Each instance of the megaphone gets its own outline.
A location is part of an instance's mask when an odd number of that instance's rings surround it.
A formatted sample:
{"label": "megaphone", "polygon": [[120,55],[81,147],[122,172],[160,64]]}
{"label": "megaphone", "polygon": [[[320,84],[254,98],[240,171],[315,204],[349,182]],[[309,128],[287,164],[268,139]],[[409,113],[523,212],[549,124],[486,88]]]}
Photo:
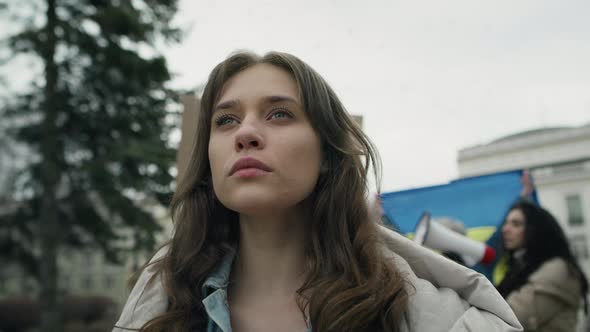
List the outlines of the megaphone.
{"label": "megaphone", "polygon": [[431,220],[430,213],[424,211],[416,227],[415,232],[414,242],[432,249],[455,253],[461,256],[466,266],[472,267],[478,263],[487,264],[492,263],[496,255],[495,250],[484,243],[476,241],[449,229],[435,221]]}

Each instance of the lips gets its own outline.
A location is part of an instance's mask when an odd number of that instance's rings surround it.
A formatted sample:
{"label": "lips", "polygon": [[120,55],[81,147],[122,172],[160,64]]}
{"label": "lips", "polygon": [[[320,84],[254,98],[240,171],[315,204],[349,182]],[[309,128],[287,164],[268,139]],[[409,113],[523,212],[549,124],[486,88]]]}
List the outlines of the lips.
{"label": "lips", "polygon": [[230,176],[239,171],[245,169],[256,169],[261,170],[267,172],[271,172],[272,170],[271,168],[262,162],[254,158],[248,157],[244,157],[246,158],[242,158],[235,162],[230,170],[229,175]]}

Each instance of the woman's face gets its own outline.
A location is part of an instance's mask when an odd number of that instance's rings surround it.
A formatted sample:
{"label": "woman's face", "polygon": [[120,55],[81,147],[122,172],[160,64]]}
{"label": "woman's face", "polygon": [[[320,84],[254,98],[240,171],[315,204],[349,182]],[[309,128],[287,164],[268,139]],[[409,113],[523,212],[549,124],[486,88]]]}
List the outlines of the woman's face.
{"label": "woman's face", "polygon": [[224,206],[239,213],[252,215],[270,213],[291,208],[307,198],[313,190],[319,177],[322,156],[320,138],[313,129],[303,109],[297,84],[290,74],[282,69],[268,64],[258,64],[239,73],[226,82],[212,111],[210,140],[208,151],[215,194]]}
{"label": "woman's face", "polygon": [[526,217],[520,209],[512,209],[508,214],[504,223],[502,227],[502,232],[504,244],[504,247],[509,250],[516,250],[524,247],[525,237]]}

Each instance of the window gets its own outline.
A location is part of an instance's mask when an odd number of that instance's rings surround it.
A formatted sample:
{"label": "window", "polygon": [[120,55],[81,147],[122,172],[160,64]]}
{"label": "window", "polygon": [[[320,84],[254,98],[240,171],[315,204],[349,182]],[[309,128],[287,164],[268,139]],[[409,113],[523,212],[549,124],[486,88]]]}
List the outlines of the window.
{"label": "window", "polygon": [[572,253],[576,258],[580,260],[584,259],[588,259],[589,255],[586,238],[585,235],[574,235],[570,237],[570,245],[572,252]]}
{"label": "window", "polygon": [[569,225],[574,226],[582,225],[584,222],[582,207],[582,201],[580,195],[574,194],[576,195],[567,195],[566,200],[568,215],[568,221]]}
{"label": "window", "polygon": [[82,285],[84,289],[89,290],[91,289],[93,285],[92,278],[87,276],[88,277],[84,277],[82,281]]}
{"label": "window", "polygon": [[114,284],[114,278],[110,275],[106,275],[104,279],[104,285],[106,289],[112,289]]}

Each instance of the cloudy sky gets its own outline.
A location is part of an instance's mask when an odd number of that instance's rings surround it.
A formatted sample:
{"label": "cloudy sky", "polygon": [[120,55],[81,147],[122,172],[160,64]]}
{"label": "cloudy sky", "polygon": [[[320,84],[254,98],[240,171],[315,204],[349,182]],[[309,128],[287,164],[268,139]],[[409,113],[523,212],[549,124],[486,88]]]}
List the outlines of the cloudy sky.
{"label": "cloudy sky", "polygon": [[247,49],[262,53],[273,49],[296,54],[323,75],[336,91],[350,112],[364,116],[364,128],[379,149],[383,163],[383,190],[388,191],[447,182],[458,176],[456,161],[458,149],[488,142],[505,135],[546,126],[579,126],[590,122],[590,11],[590,0],[551,1],[547,0],[444,1],[352,0],[251,0],[241,1],[199,0],[181,0],[181,9],[176,22],[190,30],[180,45],[168,47],[165,52],[171,69],[177,74],[172,86],[186,89],[202,85],[213,66],[237,49]]}
{"label": "cloudy sky", "polygon": [[192,28],[181,45],[167,50],[169,64],[176,73],[175,86],[189,88],[203,83],[212,67],[236,49],[249,49],[260,53],[277,49],[295,54],[318,70],[334,88],[351,113],[363,115],[365,130],[378,147],[383,163],[383,190],[388,191],[446,182],[458,176],[456,161],[458,149],[488,142],[508,134],[545,126],[579,126],[590,122],[590,11],[590,1],[501,0],[491,1],[384,1],[315,0],[279,1],[251,0],[245,1],[183,0],[177,23]]}

